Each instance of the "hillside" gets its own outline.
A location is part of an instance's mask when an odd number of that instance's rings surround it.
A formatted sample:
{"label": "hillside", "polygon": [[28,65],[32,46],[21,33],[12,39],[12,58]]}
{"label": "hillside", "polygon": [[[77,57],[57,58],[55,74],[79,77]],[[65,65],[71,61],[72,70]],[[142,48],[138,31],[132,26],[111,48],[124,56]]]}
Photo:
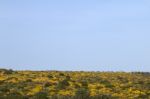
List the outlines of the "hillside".
{"label": "hillside", "polygon": [[130,73],[122,72],[87,72],[79,71],[81,72],[61,71],[15,71],[11,70],[1,69],[0,72],[0,99],[150,99],[150,73],[146,72],[134,72]]}

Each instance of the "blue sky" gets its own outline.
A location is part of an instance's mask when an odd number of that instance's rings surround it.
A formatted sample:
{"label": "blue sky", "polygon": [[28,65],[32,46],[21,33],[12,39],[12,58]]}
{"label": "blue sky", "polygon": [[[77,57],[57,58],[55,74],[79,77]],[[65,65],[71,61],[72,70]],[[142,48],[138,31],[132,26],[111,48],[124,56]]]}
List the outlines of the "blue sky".
{"label": "blue sky", "polygon": [[150,71],[150,0],[1,0],[0,3],[0,68],[9,68],[23,70],[29,69],[34,70],[79,70],[102,71]]}

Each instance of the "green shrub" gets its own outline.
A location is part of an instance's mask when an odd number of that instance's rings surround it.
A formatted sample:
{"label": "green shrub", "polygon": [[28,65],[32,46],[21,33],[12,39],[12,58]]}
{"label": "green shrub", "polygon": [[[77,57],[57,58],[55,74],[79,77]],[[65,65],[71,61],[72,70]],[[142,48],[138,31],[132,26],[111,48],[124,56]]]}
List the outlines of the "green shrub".
{"label": "green shrub", "polygon": [[45,92],[39,92],[35,94],[32,98],[33,99],[48,99],[48,94]]}

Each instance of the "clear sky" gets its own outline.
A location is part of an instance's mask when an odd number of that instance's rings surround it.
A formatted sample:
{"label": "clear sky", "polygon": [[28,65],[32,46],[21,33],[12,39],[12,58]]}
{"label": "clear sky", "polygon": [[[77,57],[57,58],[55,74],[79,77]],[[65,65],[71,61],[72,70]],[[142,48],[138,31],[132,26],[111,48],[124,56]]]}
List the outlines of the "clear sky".
{"label": "clear sky", "polygon": [[150,0],[0,0],[0,68],[24,69],[39,70],[74,70],[109,71],[150,71]]}

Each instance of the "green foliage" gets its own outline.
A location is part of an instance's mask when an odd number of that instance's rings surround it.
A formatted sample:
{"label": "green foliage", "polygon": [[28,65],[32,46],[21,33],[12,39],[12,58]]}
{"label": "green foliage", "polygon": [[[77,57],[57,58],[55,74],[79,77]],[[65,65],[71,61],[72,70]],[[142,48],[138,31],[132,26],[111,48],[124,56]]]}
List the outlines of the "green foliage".
{"label": "green foliage", "polygon": [[78,88],[75,94],[75,98],[80,99],[88,99],[90,97],[90,93],[88,89],[83,88],[79,88],[79,90]]}
{"label": "green foliage", "polygon": [[65,89],[68,85],[69,87],[69,83],[68,80],[65,79],[65,80],[60,81],[57,85],[57,89]]}
{"label": "green foliage", "polygon": [[32,99],[48,99],[48,94],[45,92],[39,92],[35,94]]}
{"label": "green foliage", "polygon": [[46,82],[44,85],[44,87],[48,87],[53,85],[49,82]]}
{"label": "green foliage", "polygon": [[81,83],[82,87],[87,88],[88,86],[88,82],[85,80],[81,81]]}
{"label": "green foliage", "polygon": [[50,79],[52,79],[54,77],[51,75],[46,76]]}

